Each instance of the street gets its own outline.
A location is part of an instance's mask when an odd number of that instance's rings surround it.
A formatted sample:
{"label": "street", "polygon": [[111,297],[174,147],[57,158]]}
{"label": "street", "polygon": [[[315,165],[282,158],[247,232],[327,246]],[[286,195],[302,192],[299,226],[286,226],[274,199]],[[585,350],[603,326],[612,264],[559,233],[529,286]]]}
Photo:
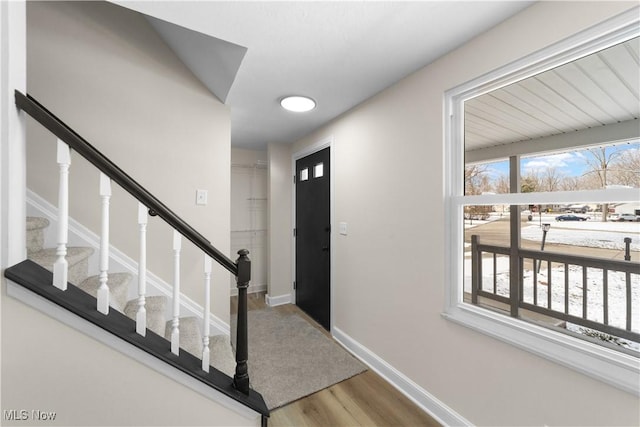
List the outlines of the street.
{"label": "street", "polygon": [[[546,242],[544,250],[549,252],[570,253],[574,255],[611,259],[624,260],[625,252],[623,248],[623,237],[631,237],[636,245],[640,239],[640,223],[602,223],[598,221],[572,222],[558,222],[554,220],[555,215],[542,215],[542,222],[551,224],[549,236],[557,230],[561,230],[565,233],[572,233],[579,235],[588,231],[599,230],[609,233],[619,233],[620,249],[583,246],[573,244]],[[482,221],[474,220],[472,225],[469,221],[465,221],[465,243],[470,244],[472,235],[478,235],[481,243],[509,246],[509,218],[508,214],[501,218],[488,221]],[[521,247],[526,249],[539,250],[541,245],[540,241],[521,238]],[[534,219],[530,221],[525,220],[521,222],[522,228],[540,225],[539,217],[534,214]],[[640,250],[631,250],[631,261],[640,262]]]}

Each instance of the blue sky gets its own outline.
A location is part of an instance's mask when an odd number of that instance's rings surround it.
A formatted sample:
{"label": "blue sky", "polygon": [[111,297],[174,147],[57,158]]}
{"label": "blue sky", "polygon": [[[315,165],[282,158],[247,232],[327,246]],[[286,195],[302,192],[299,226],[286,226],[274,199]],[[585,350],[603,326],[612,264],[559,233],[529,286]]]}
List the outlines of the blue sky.
{"label": "blue sky", "polygon": [[[562,152],[542,156],[522,158],[521,163],[522,174],[525,175],[532,170],[541,170],[550,167],[554,167],[563,174],[570,177],[577,177],[582,175],[589,170],[585,158],[587,154],[584,149],[574,151]],[[503,175],[508,175],[508,159],[500,162],[488,164],[489,171],[493,178]],[[633,150],[640,150],[640,142],[636,142],[610,146],[606,147],[608,156],[610,152]]]}

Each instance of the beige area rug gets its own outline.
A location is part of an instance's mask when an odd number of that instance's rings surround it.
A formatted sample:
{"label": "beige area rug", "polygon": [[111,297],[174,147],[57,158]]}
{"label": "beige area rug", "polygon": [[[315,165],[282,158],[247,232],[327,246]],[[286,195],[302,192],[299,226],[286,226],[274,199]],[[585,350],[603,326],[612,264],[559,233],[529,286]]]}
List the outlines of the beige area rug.
{"label": "beige area rug", "polygon": [[249,333],[249,374],[251,387],[262,394],[269,409],[273,409],[309,395],[360,373],[366,370],[365,366],[336,343],[296,314],[283,314],[270,308],[248,311]]}

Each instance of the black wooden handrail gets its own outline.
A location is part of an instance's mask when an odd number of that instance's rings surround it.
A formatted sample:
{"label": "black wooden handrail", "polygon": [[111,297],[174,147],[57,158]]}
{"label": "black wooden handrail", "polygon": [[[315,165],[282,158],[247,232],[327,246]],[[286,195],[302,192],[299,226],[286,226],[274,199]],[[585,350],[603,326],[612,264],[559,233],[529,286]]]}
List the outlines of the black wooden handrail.
{"label": "black wooden handrail", "polygon": [[239,275],[237,264],[227,257],[216,248],[204,237],[160,201],[66,124],[30,95],[25,95],[16,90],[15,95],[16,107],[27,113],[37,121],[120,186],[171,226],[235,276]]}

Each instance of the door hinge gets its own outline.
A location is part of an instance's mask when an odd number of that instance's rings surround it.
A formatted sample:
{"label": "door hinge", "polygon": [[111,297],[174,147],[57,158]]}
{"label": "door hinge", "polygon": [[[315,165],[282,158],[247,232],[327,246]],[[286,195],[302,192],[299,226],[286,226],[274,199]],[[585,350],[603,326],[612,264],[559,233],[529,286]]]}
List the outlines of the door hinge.
{"label": "door hinge", "polygon": [[296,290],[297,288],[297,283],[295,280],[293,283],[293,289]]}
{"label": "door hinge", "polygon": [[293,175],[293,183],[296,184],[296,175]]}
{"label": "door hinge", "polygon": [[297,228],[294,228],[293,231],[293,237],[297,237]]}

